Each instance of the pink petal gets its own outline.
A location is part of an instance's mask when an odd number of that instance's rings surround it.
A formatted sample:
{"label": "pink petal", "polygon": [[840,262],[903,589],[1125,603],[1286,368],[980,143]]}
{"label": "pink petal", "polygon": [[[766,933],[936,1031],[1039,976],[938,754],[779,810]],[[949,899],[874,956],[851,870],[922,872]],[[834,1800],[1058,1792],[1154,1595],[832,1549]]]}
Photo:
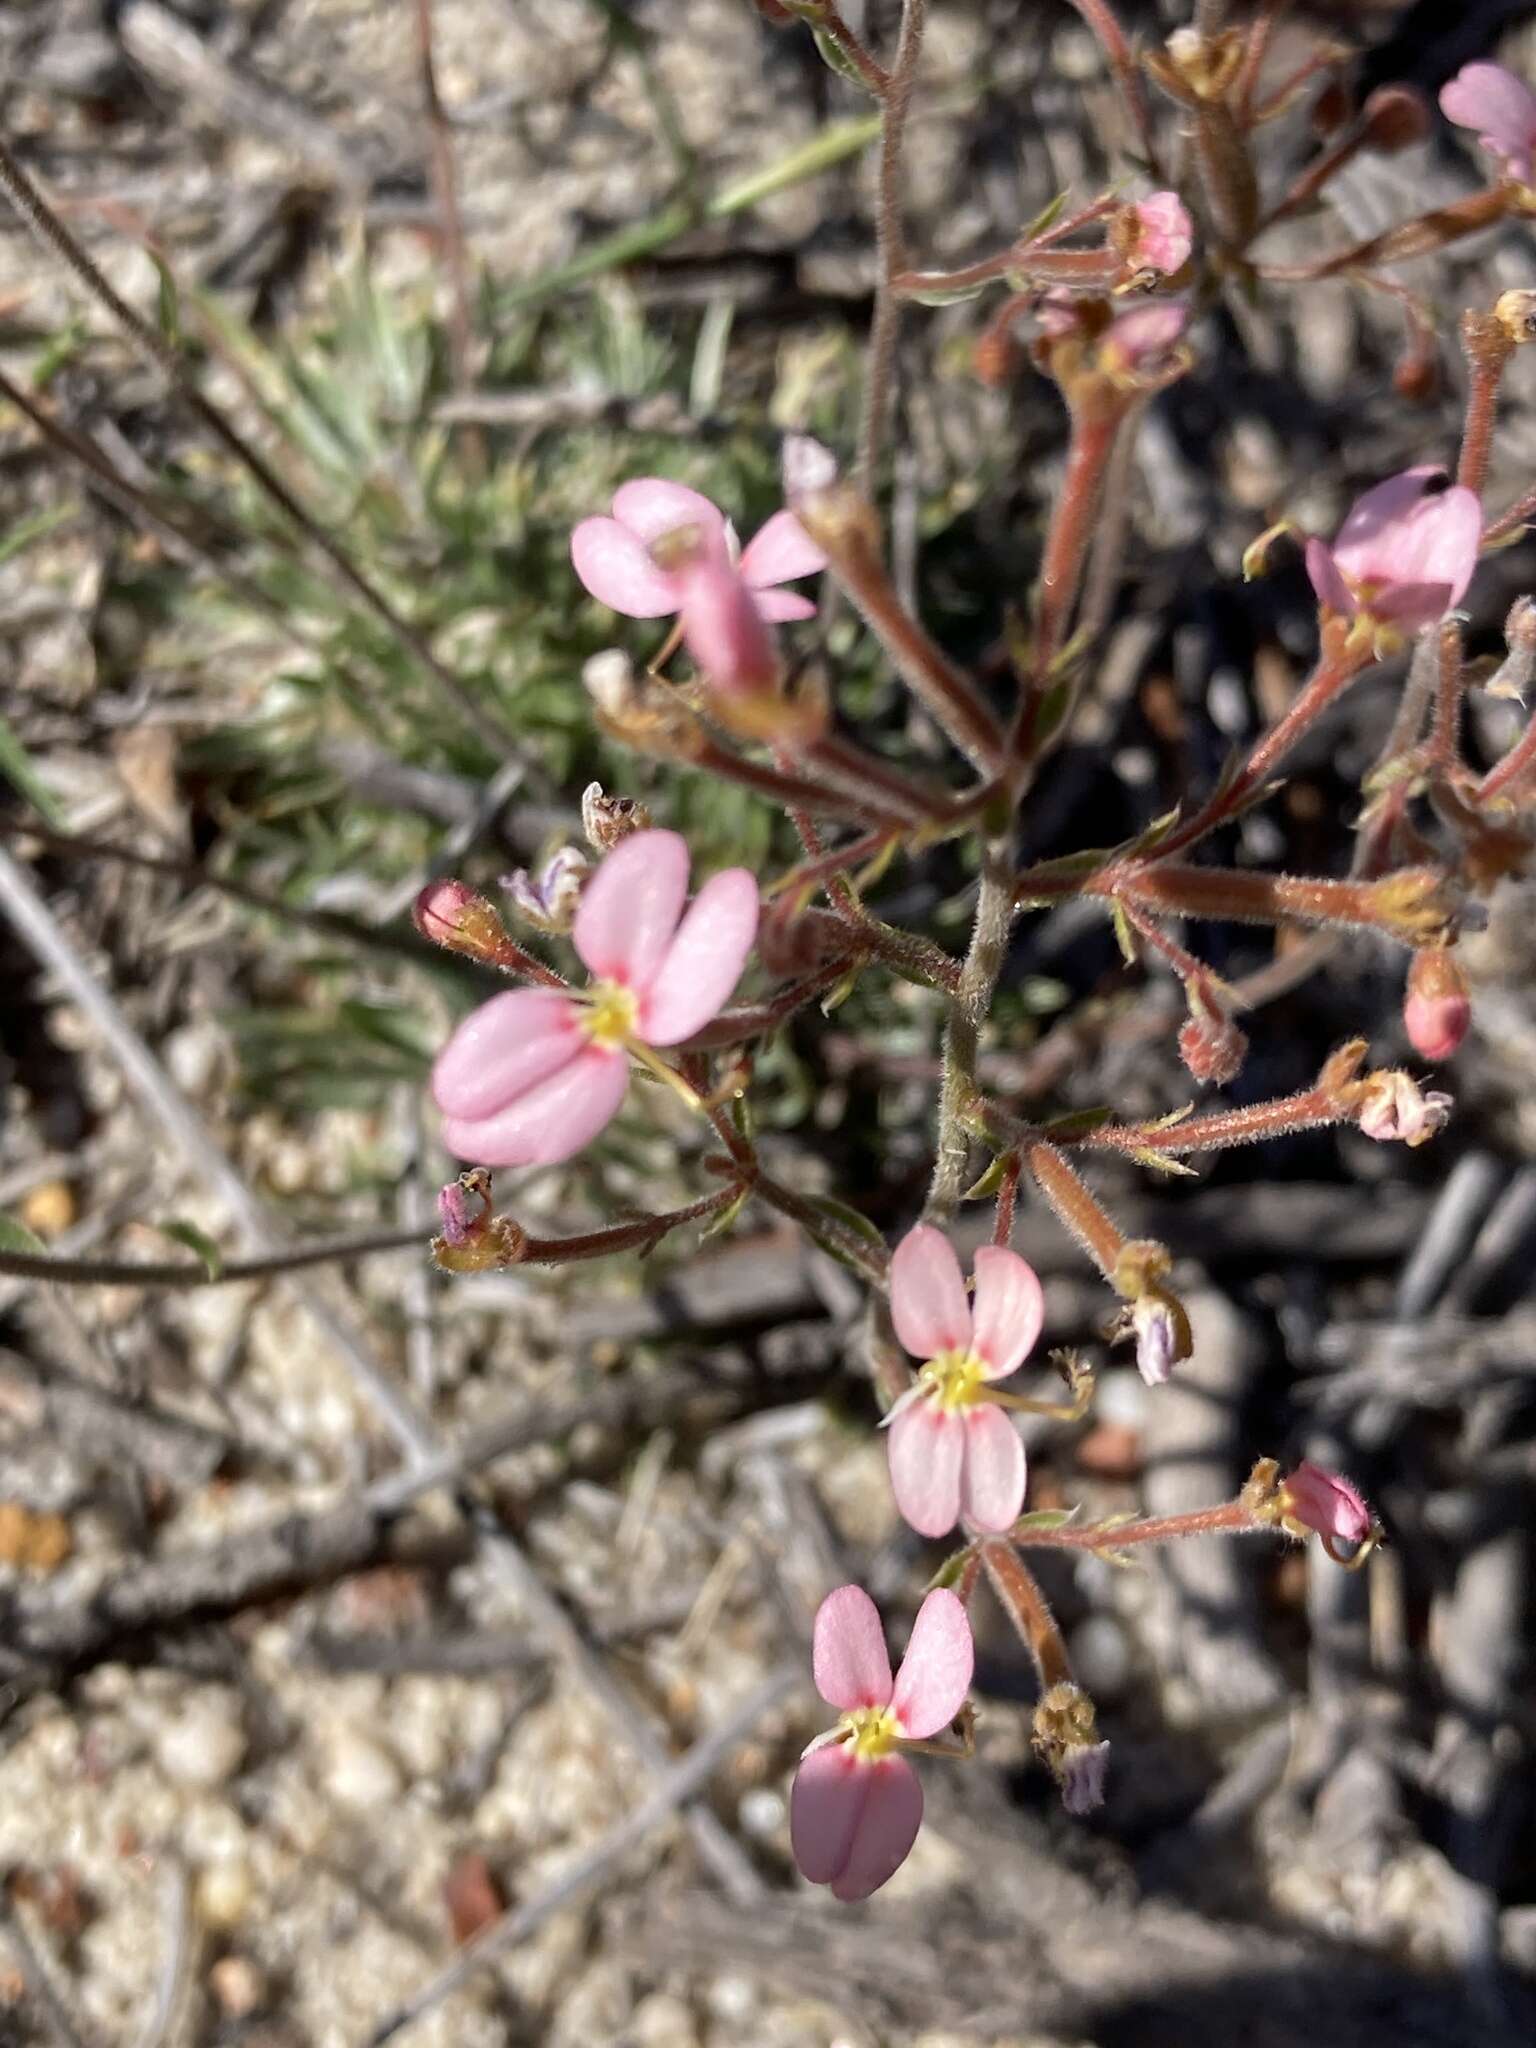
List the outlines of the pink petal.
{"label": "pink petal", "polygon": [[675,832],[648,829],[631,835],[605,857],[583,891],[572,933],[575,949],[595,978],[618,981],[640,993],[648,987],[673,939],[687,898],[689,855],[685,841]]}
{"label": "pink petal", "polygon": [[758,885],[749,870],[736,868],[714,876],[705,884],[684,916],[641,1002],[640,1033],[651,1045],[672,1046],[691,1036],[720,1011],[735,987],[753,945],[759,918]]}
{"label": "pink petal", "polygon": [[815,602],[794,592],[775,587],[754,592],[756,607],[761,617],[772,624],[803,620],[814,617],[817,611]]}
{"label": "pink petal", "polygon": [[837,1744],[816,1749],[802,1759],[793,1782],[790,1805],[791,1848],[797,1866],[810,1883],[829,1884],[845,1866],[872,1781],[872,1767],[855,1759],[847,1745]]}
{"label": "pink petal", "polygon": [[820,572],[827,566],[827,558],[806,533],[793,513],[785,509],[773,515],[758,532],[744,550],[738,566],[749,585],[759,590]]}
{"label": "pink petal", "polygon": [[957,1255],[944,1233],[930,1225],[918,1224],[902,1239],[893,1256],[890,1272],[890,1301],[896,1336],[910,1354],[925,1361],[947,1350],[968,1350],[971,1340],[971,1312]]}
{"label": "pink petal", "polygon": [[1361,495],[1346,515],[1333,546],[1334,563],[1349,582],[1399,580],[1393,557],[1404,524],[1422,500],[1430,481],[1443,477],[1443,469],[1433,464],[1415,466],[1390,478]]}
{"label": "pink petal", "polygon": [[1476,61],[1465,66],[1440,92],[1440,107],[1451,122],[1479,131],[1479,140],[1492,151],[1529,162],[1531,148],[1536,142],[1536,98],[1524,81],[1500,65]]}
{"label": "pink petal", "polygon": [[989,1403],[979,1403],[964,1412],[964,1455],[961,1474],[960,1513],[980,1528],[992,1532],[1006,1530],[1017,1520],[1023,1505],[1026,1481],[1025,1447],[1006,1412]]}
{"label": "pink petal", "polygon": [[1017,1370],[1037,1342],[1043,1323],[1044,1310],[1042,1286],[1032,1267],[1021,1257],[1007,1248],[987,1246],[977,1252],[974,1262],[975,1287],[972,1320],[972,1348],[982,1361],[988,1381],[1005,1378]]}
{"label": "pink petal", "polygon": [[572,1060],[587,1042],[581,1030],[578,1009],[569,999],[553,991],[513,990],[489,998],[460,1023],[434,1062],[431,1091],[440,1110],[458,1120],[482,1119],[512,1102]]}
{"label": "pink petal", "polygon": [[891,1756],[863,1767],[868,1780],[852,1839],[840,1871],[831,1880],[832,1895],[845,1903],[864,1899],[887,1882],[909,1853],[921,1824],[923,1804],[922,1788],[910,1765],[901,1756]]}
{"label": "pink petal", "polygon": [[677,571],[680,618],[687,648],[697,667],[712,686],[727,693],[750,694],[773,690],[778,680],[779,664],[775,639],[752,591],[736,569],[722,559],[704,553]]}
{"label": "pink petal", "polygon": [[611,507],[614,518],[647,546],[665,534],[690,526],[698,527],[705,542],[718,545],[723,553],[726,520],[709,498],[687,486],[665,479],[647,478],[628,481],[617,490]]}
{"label": "pink petal", "polygon": [[922,1602],[897,1678],[891,1703],[906,1738],[924,1740],[945,1728],[958,1716],[971,1685],[974,1669],[974,1644],[965,1606],[954,1592],[936,1588]]}
{"label": "pink petal", "polygon": [[591,596],[623,615],[639,618],[667,617],[677,611],[680,599],[673,579],[656,567],[642,541],[614,519],[595,517],[579,522],[571,536],[571,558],[576,574]]}
{"label": "pink petal", "polygon": [[856,1585],[844,1585],[828,1595],[818,1608],[813,1631],[813,1676],[818,1692],[828,1703],[844,1711],[889,1705],[892,1695],[892,1673],[878,1610],[868,1594]]}
{"label": "pink petal", "polygon": [[1407,631],[1438,622],[1452,607],[1451,584],[1441,583],[1407,583],[1391,586],[1371,598],[1369,608],[1372,616],[1383,622],[1390,622]]}
{"label": "pink petal", "polygon": [[1393,584],[1430,586],[1442,583],[1451,586],[1450,607],[1460,602],[1475,569],[1482,538],[1482,516],[1479,497],[1465,486],[1453,486],[1436,494],[1426,495],[1393,536],[1385,551]]}
{"label": "pink petal", "polygon": [[889,1474],[898,1511],[913,1529],[924,1536],[937,1537],[948,1533],[959,1520],[962,1464],[965,1453],[966,1430],[958,1412],[941,1410],[933,1400],[924,1398],[904,1410],[891,1423],[887,1432]]}
{"label": "pink petal", "polygon": [[1315,537],[1308,540],[1305,551],[1305,564],[1310,581],[1320,604],[1343,617],[1353,617],[1357,609],[1355,597],[1339,572],[1332,551],[1325,542]]}
{"label": "pink petal", "polygon": [[571,1158],[596,1136],[618,1110],[628,1086],[628,1058],[616,1050],[589,1045],[571,1061],[499,1113],[482,1119],[450,1117],[443,1122],[442,1138],[449,1151],[466,1162],[492,1167],[550,1165]]}

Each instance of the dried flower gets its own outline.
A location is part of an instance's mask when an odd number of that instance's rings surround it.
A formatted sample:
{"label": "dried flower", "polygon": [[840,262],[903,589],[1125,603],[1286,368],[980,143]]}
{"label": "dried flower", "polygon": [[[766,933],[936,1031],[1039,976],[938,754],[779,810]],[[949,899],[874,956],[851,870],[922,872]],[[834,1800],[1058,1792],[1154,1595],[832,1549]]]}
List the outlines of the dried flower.
{"label": "dried flower", "polygon": [[1033,1747],[1057,1780],[1066,1812],[1079,1818],[1102,1805],[1110,1751],[1109,1742],[1099,1739],[1093,1701],[1073,1682],[1067,1679],[1050,1687],[1036,1707],[1032,1733]]}
{"label": "dried flower", "polygon": [[503,878],[502,885],[521,916],[538,931],[548,934],[567,934],[573,926],[582,889],[592,865],[578,848],[567,846],[556,851],[536,877],[521,868]]}
{"label": "dried flower", "polygon": [[885,1883],[905,1859],[920,1827],[923,1802],[919,1780],[900,1750],[909,1744],[924,1744],[954,1721],[963,1708],[973,1672],[974,1649],[963,1602],[947,1589],[930,1592],[919,1610],[904,1658],[894,1680],[877,1610],[863,1589],[847,1584],[822,1601],[814,1625],[813,1670],[817,1691],[842,1714],[835,1728],[812,1743],[800,1762],[791,1794],[791,1842],[796,1864],[809,1882],[826,1885],[844,1902],[865,1898]]}
{"label": "dried flower", "polygon": [[762,620],[785,621],[814,617],[815,602],[779,586],[820,571],[826,561],[788,510],[775,514],[742,551],[733,529],[713,502],[688,487],[659,478],[643,478],[621,485],[612,502],[612,516],[585,519],[572,531],[571,554],[576,573],[590,594],[616,611],[635,618],[669,617],[684,609],[678,576],[657,562],[657,543],[690,529],[702,556],[739,570]]}
{"label": "dried flower", "polygon": [[1364,1135],[1381,1142],[1401,1141],[1413,1148],[1427,1142],[1448,1122],[1455,1098],[1440,1091],[1424,1091],[1404,1070],[1383,1070],[1368,1074],[1359,1085],[1358,1125]]}
{"label": "dried flower", "polygon": [[651,1048],[678,1045],[720,1011],[740,976],[758,925],[758,890],[753,876],[739,867],[712,877],[685,912],[690,864],[686,844],[675,832],[652,831],[632,835],[602,862],[584,890],[574,923],[574,945],[595,979],[585,991],[514,990],[492,997],[461,1023],[433,1066],[433,1093],[444,1115],[443,1140],[457,1156],[493,1166],[558,1163],[582,1149],[615,1115],[627,1089],[631,1055],[656,1068]]}
{"label": "dried flower", "polygon": [[1137,1367],[1145,1383],[1151,1388],[1168,1382],[1174,1366],[1192,1356],[1192,1333],[1188,1315],[1178,1297],[1164,1283],[1173,1263],[1166,1247],[1154,1240],[1128,1240],[1122,1247],[1110,1282],[1126,1304],[1113,1333],[1116,1339],[1132,1338],[1135,1342]]}
{"label": "dried flower", "polygon": [[1531,183],[1536,142],[1536,97],[1525,82],[1500,65],[1475,61],[1464,66],[1441,90],[1439,101],[1442,111],[1451,122],[1477,131],[1480,146],[1501,163],[1506,177],[1522,185]]}
{"label": "dried flower", "polygon": [[648,807],[636,799],[606,794],[600,782],[594,781],[584,789],[581,800],[581,814],[584,833],[590,845],[601,852],[610,852],[625,838],[638,831],[649,829],[652,821]]}
{"label": "dried flower", "polygon": [[1173,191],[1160,191],[1119,211],[1111,226],[1111,238],[1117,251],[1132,271],[1155,271],[1168,277],[1182,269],[1189,259],[1193,248],[1193,224],[1187,208]]}
{"label": "dried flower", "polygon": [[890,1476],[898,1507],[909,1524],[924,1536],[943,1536],[963,1516],[985,1531],[1008,1529],[1021,1511],[1026,1481],[1025,1453],[1019,1434],[989,1391],[990,1384],[1017,1372],[1040,1334],[1044,1311],[1040,1281],[1025,1260],[1005,1248],[985,1247],[975,1255],[975,1306],[969,1301],[958,1257],[946,1236],[931,1225],[918,1225],[901,1241],[891,1262],[891,1309],[897,1337],[910,1354],[925,1360],[915,1385],[888,1413]]}
{"label": "dried flower", "polygon": [[1471,579],[1481,543],[1482,517],[1477,494],[1463,486],[1434,489],[1444,473],[1431,464],[1405,471],[1365,493],[1350,510],[1332,547],[1315,537],[1306,544],[1306,568],[1320,603],[1330,613],[1407,633],[1436,622],[1459,603]]}

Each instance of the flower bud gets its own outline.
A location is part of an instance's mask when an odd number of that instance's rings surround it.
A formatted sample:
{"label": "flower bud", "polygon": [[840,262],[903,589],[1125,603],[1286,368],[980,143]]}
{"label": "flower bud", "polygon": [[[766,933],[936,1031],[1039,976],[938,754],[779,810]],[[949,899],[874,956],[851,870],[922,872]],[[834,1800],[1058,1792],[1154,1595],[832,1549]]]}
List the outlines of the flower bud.
{"label": "flower bud", "polygon": [[1432,348],[1421,344],[1416,344],[1407,348],[1393,365],[1392,382],[1396,394],[1411,404],[1428,404],[1438,396],[1442,382],[1439,361]]}
{"label": "flower bud", "polygon": [[418,894],[412,908],[413,923],[422,936],[445,949],[481,960],[493,960],[506,941],[506,932],[499,914],[491,903],[456,879],[444,878],[427,884]]}
{"label": "flower bud", "polygon": [[1365,145],[1379,153],[1390,155],[1423,140],[1430,133],[1431,113],[1424,96],[1411,86],[1397,84],[1379,88],[1369,95],[1362,111]]}
{"label": "flower bud", "polygon": [[1310,1530],[1330,1542],[1339,1540],[1352,1546],[1365,1542],[1372,1534],[1375,1525],[1371,1512],[1357,1490],[1346,1479],[1305,1461],[1280,1485],[1279,1504],[1283,1521],[1298,1533]]}
{"label": "flower bud", "polygon": [[1189,309],[1181,300],[1160,299],[1136,307],[1115,319],[1100,342],[1098,354],[1101,367],[1118,383],[1156,388],[1181,374],[1189,364],[1179,346],[1189,321]]}
{"label": "flower bud", "polygon": [[1112,245],[1131,272],[1152,271],[1171,277],[1188,263],[1193,247],[1193,225],[1190,214],[1176,193],[1162,190],[1141,201],[1120,208],[1112,218],[1108,233]]}
{"label": "flower bud", "polygon": [[600,782],[594,781],[584,789],[581,800],[582,828],[590,845],[600,852],[610,851],[631,833],[650,828],[652,821],[648,807],[638,800],[606,794]]}
{"label": "flower bud", "polygon": [[573,928],[583,886],[590,871],[590,864],[581,850],[568,846],[557,851],[536,877],[521,868],[503,878],[502,884],[520,915],[537,931],[552,934],[566,934]]}
{"label": "flower bud", "polygon": [[1194,1079],[1222,1086],[1233,1080],[1241,1070],[1249,1045],[1247,1037],[1228,1017],[1216,1010],[1206,1009],[1191,1014],[1179,1032],[1178,1042],[1181,1058]]}
{"label": "flower bud", "polygon": [[1471,1006],[1467,982],[1450,948],[1432,947],[1415,953],[1409,969],[1403,1015],[1406,1033],[1413,1048],[1424,1059],[1438,1062],[1450,1058],[1464,1041],[1470,1024]]}
{"label": "flower bud", "polygon": [[1323,86],[1310,112],[1310,124],[1313,134],[1321,141],[1334,135],[1350,121],[1353,111],[1350,95],[1342,83],[1337,80],[1331,80]]}

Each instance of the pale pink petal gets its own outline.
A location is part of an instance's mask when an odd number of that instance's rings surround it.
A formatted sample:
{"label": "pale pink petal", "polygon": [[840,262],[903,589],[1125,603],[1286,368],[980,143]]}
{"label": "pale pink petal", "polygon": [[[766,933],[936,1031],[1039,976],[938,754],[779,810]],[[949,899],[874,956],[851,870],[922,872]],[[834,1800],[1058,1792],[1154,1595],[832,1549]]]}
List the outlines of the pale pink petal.
{"label": "pale pink petal", "polygon": [[1476,61],[1465,66],[1440,92],[1440,107],[1450,121],[1477,131],[1481,145],[1506,159],[1512,175],[1524,178],[1530,175],[1532,151],[1536,144],[1536,97],[1522,80],[1500,65]]}
{"label": "pale pink petal", "polygon": [[592,596],[618,613],[637,618],[667,617],[678,610],[680,599],[674,579],[657,568],[644,544],[623,525],[610,518],[593,517],[578,523],[571,536],[571,559],[578,578]]}
{"label": "pale pink petal", "polygon": [[785,509],[773,515],[757,533],[741,555],[739,568],[748,584],[759,590],[821,572],[827,565],[826,555],[809,537],[793,513]]}
{"label": "pale pink petal", "polygon": [[1482,516],[1479,497],[1465,486],[1455,486],[1424,497],[1391,536],[1383,536],[1382,567],[1393,585],[1448,585],[1451,591],[1450,606],[1460,602],[1476,566],[1482,535]]}
{"label": "pale pink petal", "polygon": [[791,591],[775,587],[754,592],[755,603],[762,618],[772,623],[781,623],[804,620],[816,616],[817,607],[814,601]]}
{"label": "pale pink petal", "polygon": [[688,893],[689,855],[685,841],[675,832],[648,829],[631,835],[603,859],[583,891],[572,933],[575,950],[595,978],[617,981],[640,992],[649,986],[676,932]]}
{"label": "pale pink petal", "polygon": [[1391,555],[1403,523],[1415,509],[1432,480],[1444,479],[1441,467],[1431,464],[1412,467],[1371,488],[1357,499],[1343,521],[1332,548],[1336,567],[1352,583],[1368,580],[1397,580]]}
{"label": "pale pink petal", "polygon": [[892,1675],[881,1622],[874,1603],[861,1587],[849,1584],[836,1589],[820,1603],[813,1629],[813,1676],[818,1692],[828,1703],[844,1711],[889,1705],[892,1695]]}
{"label": "pale pink petal", "polygon": [[432,1075],[432,1093],[440,1110],[457,1119],[477,1119],[499,1110],[564,1066],[585,1044],[576,1004],[555,991],[511,990],[489,998],[460,1023],[436,1059]]}
{"label": "pale pink petal", "polygon": [[921,1223],[908,1232],[894,1252],[890,1270],[890,1301],[896,1336],[910,1354],[925,1361],[947,1350],[967,1350],[971,1340],[971,1312],[957,1255],[943,1231]]}
{"label": "pale pink petal", "polygon": [[868,1897],[888,1880],[908,1855],[920,1827],[924,1803],[921,1787],[912,1768],[901,1756],[890,1756],[865,1767],[868,1783],[842,1868],[831,1880],[832,1895],[843,1902],[853,1902]]}
{"label": "pale pink petal", "polygon": [[680,567],[676,575],[680,596],[679,614],[688,653],[711,686],[728,694],[749,695],[773,691],[779,676],[779,662],[775,638],[752,592],[737,570],[721,559],[704,554]]}
{"label": "pale pink petal", "polygon": [[898,1511],[913,1529],[924,1536],[937,1537],[950,1532],[959,1518],[962,1463],[965,1449],[965,1429],[958,1412],[941,1410],[930,1398],[913,1404],[896,1418],[887,1432],[889,1474]]}
{"label": "pale pink petal", "polygon": [[749,871],[737,867],[714,876],[702,888],[682,920],[640,1003],[640,1035],[651,1045],[672,1046],[691,1036],[721,1010],[738,982],[757,931],[760,905],[757,883]]}
{"label": "pale pink petal", "polygon": [[501,1112],[482,1119],[446,1118],[441,1131],[447,1150],[467,1163],[491,1167],[550,1165],[571,1158],[596,1136],[618,1110],[628,1086],[628,1058],[618,1051],[589,1045],[563,1068],[528,1091]]}
{"label": "pale pink petal", "polygon": [[1369,609],[1373,617],[1383,622],[1390,622],[1405,630],[1413,630],[1440,620],[1452,607],[1452,587],[1447,582],[1434,583],[1408,583],[1391,585],[1371,597]]}
{"label": "pale pink petal", "polygon": [[987,1380],[1003,1379],[1016,1371],[1037,1342],[1043,1323],[1044,1309],[1042,1286],[1031,1265],[1007,1248],[988,1246],[978,1250],[974,1262],[975,1286],[972,1319],[972,1349],[981,1360]]}
{"label": "pale pink petal", "polygon": [[1340,574],[1332,551],[1325,542],[1315,537],[1308,540],[1305,551],[1305,564],[1310,581],[1320,604],[1343,617],[1353,617],[1357,608],[1355,597]]}
{"label": "pale pink petal", "polygon": [[979,1403],[964,1412],[964,1454],[961,1473],[960,1513],[978,1527],[991,1533],[1008,1529],[1017,1519],[1022,1509],[1026,1483],[1025,1448],[1008,1414],[990,1403]]}
{"label": "pale pink petal", "polygon": [[855,1759],[846,1744],[817,1748],[802,1759],[793,1782],[790,1804],[791,1847],[794,1859],[803,1876],[813,1883],[828,1884],[843,1871],[872,1782],[872,1767]]}
{"label": "pale pink petal", "polygon": [[1191,254],[1193,243],[1193,222],[1177,193],[1160,190],[1133,207],[1139,229],[1135,250],[1135,261],[1169,275],[1181,269]]}
{"label": "pale pink petal", "polygon": [[946,1727],[958,1716],[971,1685],[974,1669],[974,1643],[964,1604],[952,1590],[936,1589],[927,1595],[919,1610],[895,1684],[891,1702],[905,1737],[916,1740],[926,1739]]}
{"label": "pale pink petal", "polygon": [[647,546],[665,534],[690,526],[696,527],[705,543],[725,545],[726,523],[720,511],[707,497],[687,486],[665,479],[647,478],[628,481],[617,490],[611,507],[614,518]]}

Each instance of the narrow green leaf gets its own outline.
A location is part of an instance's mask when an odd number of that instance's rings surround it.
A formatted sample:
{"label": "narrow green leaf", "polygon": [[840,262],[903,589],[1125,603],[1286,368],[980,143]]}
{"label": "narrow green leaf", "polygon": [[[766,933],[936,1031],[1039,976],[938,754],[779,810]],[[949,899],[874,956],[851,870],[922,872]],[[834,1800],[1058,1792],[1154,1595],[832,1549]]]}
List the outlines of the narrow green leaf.
{"label": "narrow green leaf", "polygon": [[196,1225],[180,1218],[152,1226],[162,1235],[184,1246],[200,1260],[210,1280],[218,1280],[223,1270],[223,1254],[219,1247]]}
{"label": "narrow green leaf", "polygon": [[0,1250],[19,1253],[34,1257],[49,1257],[48,1247],[38,1236],[25,1226],[4,1214],[0,1214]]}

